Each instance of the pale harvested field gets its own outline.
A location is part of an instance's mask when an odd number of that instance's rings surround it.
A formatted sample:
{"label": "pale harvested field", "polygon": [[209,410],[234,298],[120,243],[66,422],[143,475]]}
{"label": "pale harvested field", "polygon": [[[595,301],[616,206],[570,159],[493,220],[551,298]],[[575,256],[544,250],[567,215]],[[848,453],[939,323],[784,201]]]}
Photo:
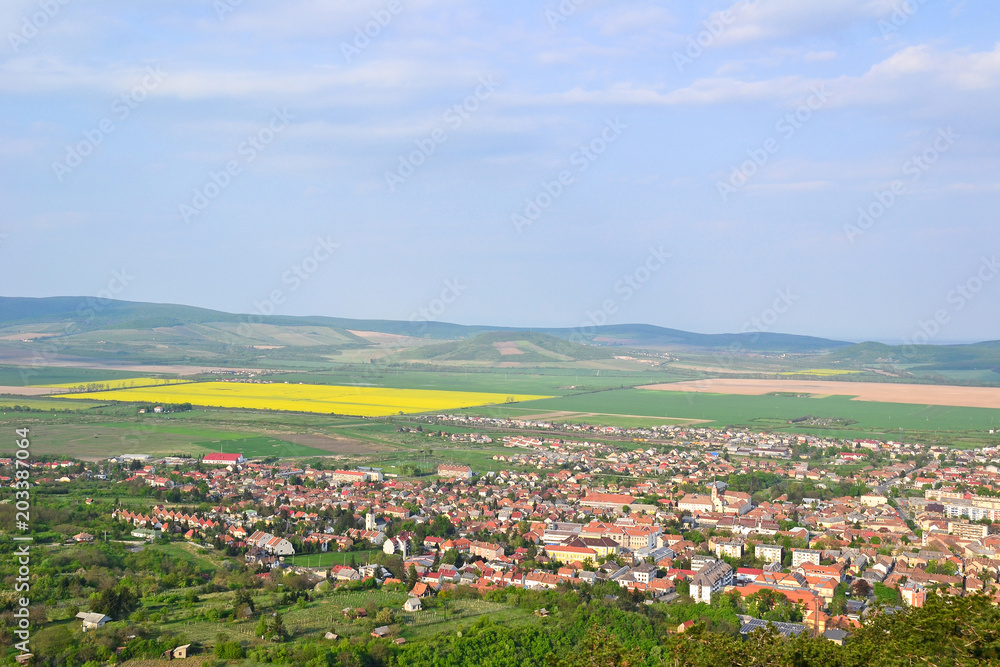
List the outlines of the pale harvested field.
{"label": "pale harvested field", "polygon": [[64,392],[65,389],[42,387],[5,386],[0,386],[0,394],[6,394],[28,396],[36,396]]}
{"label": "pale harvested field", "polygon": [[858,382],[785,380],[768,380],[716,378],[704,380],[649,385],[638,388],[655,390],[746,395],[760,395],[776,392],[792,392],[812,394],[818,396],[842,395],[853,396],[853,400],[928,405],[989,408],[1000,409],[1000,388]]}
{"label": "pale harvested field", "polygon": [[524,351],[518,348],[517,344],[513,342],[496,342],[492,344],[499,351],[502,356],[515,355],[520,355],[524,354]]}
{"label": "pale harvested field", "polygon": [[376,344],[394,347],[401,347],[428,344],[427,340],[404,335],[370,331],[354,330],[348,330],[350,333]]}

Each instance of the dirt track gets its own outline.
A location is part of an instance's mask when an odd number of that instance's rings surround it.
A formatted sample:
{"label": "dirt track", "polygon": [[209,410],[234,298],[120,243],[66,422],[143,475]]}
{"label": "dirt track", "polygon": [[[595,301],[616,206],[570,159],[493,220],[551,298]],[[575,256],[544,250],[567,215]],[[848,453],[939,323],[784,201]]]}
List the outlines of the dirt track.
{"label": "dirt track", "polygon": [[638,388],[654,390],[749,395],[760,395],[776,392],[795,392],[812,394],[818,396],[841,395],[853,396],[854,400],[929,405],[1000,409],[1000,388],[858,382],[790,380],[766,380],[715,378],[705,380],[648,385]]}

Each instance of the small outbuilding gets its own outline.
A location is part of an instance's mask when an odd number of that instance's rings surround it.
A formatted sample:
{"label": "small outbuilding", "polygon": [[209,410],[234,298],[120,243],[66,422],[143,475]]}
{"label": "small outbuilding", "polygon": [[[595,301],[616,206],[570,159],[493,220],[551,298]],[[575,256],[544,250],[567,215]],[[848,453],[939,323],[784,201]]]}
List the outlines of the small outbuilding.
{"label": "small outbuilding", "polygon": [[112,619],[104,614],[91,612],[80,612],[75,617],[82,620],[82,629],[84,632],[91,630],[100,628]]}

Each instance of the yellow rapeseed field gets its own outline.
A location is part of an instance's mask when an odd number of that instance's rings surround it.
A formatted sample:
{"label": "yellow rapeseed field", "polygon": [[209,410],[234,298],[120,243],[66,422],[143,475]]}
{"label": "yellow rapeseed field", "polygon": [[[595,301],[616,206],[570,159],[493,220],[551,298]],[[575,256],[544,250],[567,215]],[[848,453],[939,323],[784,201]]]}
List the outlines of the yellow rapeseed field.
{"label": "yellow rapeseed field", "polygon": [[61,395],[66,398],[164,403],[190,403],[197,405],[216,407],[291,411],[358,416],[386,416],[401,413],[434,412],[489,404],[550,398],[549,396],[517,395],[471,392],[278,383],[264,384],[214,381]]}
{"label": "yellow rapeseed field", "polygon": [[107,390],[136,388],[175,384],[187,383],[191,380],[178,379],[152,378],[133,378],[114,380],[105,380],[89,382],[48,384],[35,386],[47,388],[64,388],[68,390],[83,392],[91,392]]}

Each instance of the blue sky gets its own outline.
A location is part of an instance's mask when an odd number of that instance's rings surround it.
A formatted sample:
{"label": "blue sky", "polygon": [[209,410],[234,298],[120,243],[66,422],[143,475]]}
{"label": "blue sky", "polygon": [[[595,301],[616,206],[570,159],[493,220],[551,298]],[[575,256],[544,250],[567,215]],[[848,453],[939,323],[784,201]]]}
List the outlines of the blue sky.
{"label": "blue sky", "polygon": [[932,343],[997,339],[1000,289],[997,212],[1000,208],[1000,4],[951,0],[759,0],[747,2],[550,2],[165,0],[137,3],[71,0],[7,0],[0,9],[0,211],[0,294],[22,296],[108,294],[127,300],[183,303],[231,311],[411,319],[526,326],[642,322],[703,332],[766,330],[860,340],[908,341],[923,330]]}

